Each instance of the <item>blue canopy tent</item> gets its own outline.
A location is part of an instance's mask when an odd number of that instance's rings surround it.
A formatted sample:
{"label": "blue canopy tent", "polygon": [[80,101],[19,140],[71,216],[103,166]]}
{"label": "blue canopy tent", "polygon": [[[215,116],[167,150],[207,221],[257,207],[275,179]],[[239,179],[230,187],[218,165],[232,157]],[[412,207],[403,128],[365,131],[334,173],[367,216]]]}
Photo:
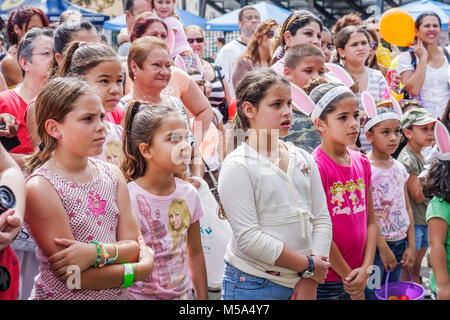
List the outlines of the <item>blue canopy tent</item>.
{"label": "blue canopy tent", "polygon": [[[184,26],[189,25],[197,25],[203,28],[205,27],[206,20],[199,16],[193,14],[181,9],[177,9],[176,11]],[[116,17],[112,19],[105,22],[102,29],[108,30],[115,31],[119,32],[121,29],[126,28],[126,18],[125,13],[121,15]]]}
{"label": "blue canopy tent", "polygon": [[66,0],[0,0],[0,14],[6,23],[9,15],[9,12],[16,8],[21,6],[28,5],[39,8],[48,16],[50,22],[58,22],[60,14],[66,10],[72,10],[77,11],[81,13],[85,19],[89,21],[95,25],[103,25],[105,21],[109,20],[109,16],[105,15],[74,5],[70,2]]}
{"label": "blue canopy tent", "polygon": [[[205,30],[210,31],[239,31],[238,22],[238,14],[241,9],[237,9],[218,17],[211,20],[206,23]],[[268,2],[260,2],[252,6],[257,9],[260,15],[262,21],[271,18],[277,21],[278,23],[283,24],[285,20],[291,13],[291,11],[281,8],[272,4]]]}
{"label": "blue canopy tent", "polygon": [[404,5],[398,7],[405,10],[412,16],[414,20],[422,13],[430,11],[436,13],[440,18],[442,26],[441,30],[448,31],[448,25],[450,17],[450,5],[441,2],[428,0],[421,0]]}

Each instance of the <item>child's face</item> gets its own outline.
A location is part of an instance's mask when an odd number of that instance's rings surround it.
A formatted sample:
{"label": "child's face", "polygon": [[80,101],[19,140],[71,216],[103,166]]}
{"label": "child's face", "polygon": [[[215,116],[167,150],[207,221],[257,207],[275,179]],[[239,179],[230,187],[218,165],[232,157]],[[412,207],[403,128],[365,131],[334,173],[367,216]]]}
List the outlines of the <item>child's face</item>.
{"label": "child's face", "polygon": [[159,170],[171,173],[181,173],[185,172],[190,162],[191,156],[191,147],[189,141],[189,132],[185,120],[177,115],[171,115],[162,121],[161,127],[157,129],[153,137],[152,143],[148,149],[151,156],[150,160],[152,165],[156,165]]}
{"label": "child's face", "polygon": [[323,32],[322,30],[321,45],[321,49],[325,56],[325,61],[328,62],[331,60],[331,55],[333,48],[331,40],[331,33],[325,30]]}
{"label": "child's face", "polygon": [[354,32],[350,37],[344,48],[338,48],[339,55],[347,62],[345,63],[350,62],[356,64],[360,64],[364,65],[367,60],[369,53],[370,48],[368,39],[364,33],[358,32]]}
{"label": "child's face", "polygon": [[74,155],[83,157],[100,155],[103,151],[103,147],[105,140],[105,125],[104,120],[105,114],[100,97],[96,94],[92,93],[88,93],[78,98],[73,105],[73,110],[66,114],[62,122],[58,123],[58,128],[61,138],[58,142],[58,147],[62,147],[70,153]]}
{"label": "child's face", "polygon": [[367,131],[366,134],[368,141],[373,145],[373,149],[383,154],[387,154],[391,155],[397,150],[402,134],[400,123],[398,120],[393,119],[389,119],[381,122],[373,127],[371,131]]}
{"label": "child's face", "polygon": [[407,137],[408,141],[412,141],[417,145],[423,147],[431,146],[433,144],[434,140],[434,128],[435,124],[434,122],[426,125],[413,125],[411,129],[404,129],[406,138]]}
{"label": "child's face", "polygon": [[159,17],[163,19],[168,17],[171,16],[174,10],[175,0],[155,0],[154,3],[154,9],[156,13]]}
{"label": "child's face", "polygon": [[119,101],[122,96],[123,89],[122,82],[122,69],[119,60],[116,59],[102,62],[87,72],[86,77],[86,81],[94,86],[97,90],[102,100],[102,104],[106,113],[112,112],[119,102]]}
{"label": "child's face", "polygon": [[304,57],[299,64],[298,63],[294,70],[288,69],[290,68],[285,68],[285,75],[288,80],[296,85],[301,88],[307,84],[310,79],[317,77],[322,77],[325,71],[324,66],[324,61],[321,57],[317,56],[310,56],[308,57]]}
{"label": "child's face", "polygon": [[264,98],[260,101],[257,109],[253,106],[248,109],[249,113],[245,112],[250,122],[250,127],[261,132],[261,130],[266,130],[268,135],[271,136],[273,130],[278,133],[279,137],[283,137],[287,135],[291,126],[292,118],[291,95],[290,86],[281,82],[277,82],[268,89]]}
{"label": "child's face", "polygon": [[321,132],[323,139],[333,143],[347,146],[348,145],[352,145],[356,142],[360,128],[359,114],[358,101],[353,97],[349,97],[341,100],[337,105],[334,111],[326,115],[325,121],[317,118],[314,122],[317,129]]}

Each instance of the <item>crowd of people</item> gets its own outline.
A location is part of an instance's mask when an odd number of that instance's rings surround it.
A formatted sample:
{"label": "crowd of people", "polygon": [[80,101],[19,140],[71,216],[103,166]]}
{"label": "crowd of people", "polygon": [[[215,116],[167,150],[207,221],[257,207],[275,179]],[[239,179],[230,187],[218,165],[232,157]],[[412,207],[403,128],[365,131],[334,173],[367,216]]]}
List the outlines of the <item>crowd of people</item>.
{"label": "crowd of people", "polygon": [[0,192],[7,190],[15,205],[7,206],[7,196],[1,194],[0,219],[0,299],[206,300],[219,291],[223,300],[388,300],[377,289],[386,282],[411,281],[422,286],[421,263],[429,252],[431,298],[450,300],[450,60],[447,49],[439,44],[441,20],[434,12],[425,12],[416,19],[416,40],[410,48],[399,48],[382,40],[376,20],[363,21],[358,13],[348,13],[328,29],[320,18],[306,10],[292,12],[282,25],[270,18],[262,22],[259,11],[247,5],[238,12],[239,37],[227,43],[219,37],[213,62],[205,56],[205,31],[197,25],[184,26],[176,15],[175,0],[125,0],[126,28],[119,35],[120,48],[116,51],[80,13],[64,12],[58,25],[51,25],[41,9],[23,5],[10,13],[7,25],[8,51],[2,55],[0,79]]}

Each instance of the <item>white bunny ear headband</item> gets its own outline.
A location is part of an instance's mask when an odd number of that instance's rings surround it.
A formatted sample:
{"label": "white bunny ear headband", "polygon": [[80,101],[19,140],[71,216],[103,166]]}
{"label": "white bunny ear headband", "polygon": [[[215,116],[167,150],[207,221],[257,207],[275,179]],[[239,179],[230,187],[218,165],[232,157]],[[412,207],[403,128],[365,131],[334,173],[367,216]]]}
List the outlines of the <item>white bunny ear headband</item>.
{"label": "white bunny ear headband", "polygon": [[402,113],[401,108],[396,99],[390,94],[390,99],[393,105],[394,111],[380,114],[377,114],[377,108],[374,100],[372,96],[368,92],[364,91],[361,95],[361,102],[363,107],[367,114],[370,119],[365,125],[364,128],[367,131],[377,124],[383,121],[392,119],[397,120],[401,123]]}
{"label": "white bunny ear headband", "polygon": [[[331,64],[327,63],[326,66],[334,76],[328,78],[329,82],[344,84],[335,88],[334,88],[329,91],[315,104],[305,92],[295,84],[291,83],[291,93],[293,104],[300,110],[307,115],[310,115],[312,121],[313,120],[317,119],[328,104],[338,96],[345,93],[349,93],[354,96],[354,93],[349,89],[354,83],[350,75],[341,67],[335,64]],[[320,85],[313,89],[311,93],[322,86]]]}
{"label": "white bunny ear headband", "polygon": [[436,142],[438,146],[438,152],[437,157],[439,160],[446,161],[450,161],[450,135],[447,129],[443,123],[439,121],[436,121],[434,131]]}

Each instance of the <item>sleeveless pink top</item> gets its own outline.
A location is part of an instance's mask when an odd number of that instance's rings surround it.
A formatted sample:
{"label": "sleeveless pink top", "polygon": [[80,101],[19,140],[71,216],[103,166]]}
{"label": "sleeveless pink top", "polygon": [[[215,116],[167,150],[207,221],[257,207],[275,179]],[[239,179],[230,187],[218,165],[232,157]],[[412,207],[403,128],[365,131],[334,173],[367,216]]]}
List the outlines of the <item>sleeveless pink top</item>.
{"label": "sleeveless pink top", "polygon": [[[42,176],[51,183],[61,198],[75,240],[86,243],[93,241],[102,242],[116,242],[116,230],[118,223],[119,211],[117,205],[117,180],[110,164],[102,161],[90,158],[91,163],[95,165],[97,175],[90,183],[78,184],[44,168],[39,168],[28,177],[27,181],[36,176]],[[39,273],[35,279],[34,286],[30,299],[79,300],[122,300],[127,299],[127,289],[119,288],[101,290],[83,290],[70,289],[64,282],[54,275],[48,260],[41,248],[37,245],[36,256],[41,263]],[[32,229],[27,226],[28,230]],[[30,231],[31,236],[34,237]]]}

